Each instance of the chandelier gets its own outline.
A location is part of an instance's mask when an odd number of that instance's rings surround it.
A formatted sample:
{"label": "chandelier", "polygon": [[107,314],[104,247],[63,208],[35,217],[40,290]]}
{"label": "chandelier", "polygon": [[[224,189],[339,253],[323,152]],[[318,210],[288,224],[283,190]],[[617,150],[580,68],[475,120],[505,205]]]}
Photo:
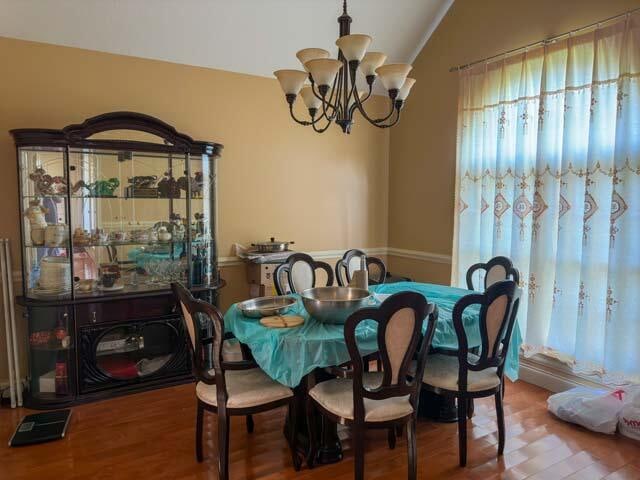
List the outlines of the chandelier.
{"label": "chandelier", "polygon": [[[354,114],[357,110],[368,122],[379,128],[388,128],[398,123],[403,105],[416,80],[411,78],[406,78],[413,66],[406,64],[384,64],[387,58],[385,54],[378,52],[366,52],[372,40],[371,36],[360,34],[350,34],[350,26],[352,19],[347,13],[347,1],[343,0],[343,14],[338,19],[340,30],[340,37],[335,42],[339,49],[338,59],[331,59],[329,51],[318,48],[308,48],[298,51],[296,55],[305,70],[278,70],[273,73],[279,81],[289,107],[291,117],[299,124],[312,127],[315,132],[322,133],[334,122],[341,127],[344,133],[350,133]],[[373,119],[365,110],[363,105],[371,96],[374,84],[378,76],[390,99],[389,112],[383,117]],[[292,109],[299,93],[308,111],[309,120],[297,119]],[[361,92],[357,86],[358,69],[364,75],[368,88]],[[310,84],[304,85],[308,79]]]}

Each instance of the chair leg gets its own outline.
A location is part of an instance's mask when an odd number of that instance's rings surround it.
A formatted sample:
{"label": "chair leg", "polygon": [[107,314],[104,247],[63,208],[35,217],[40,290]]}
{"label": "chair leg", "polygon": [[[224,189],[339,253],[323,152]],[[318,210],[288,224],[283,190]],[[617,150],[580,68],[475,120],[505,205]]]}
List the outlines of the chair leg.
{"label": "chair leg", "polygon": [[247,433],[251,434],[254,430],[254,423],[252,415],[247,415],[246,418],[246,425]]}
{"label": "chair leg", "polygon": [[395,427],[390,427],[388,430],[388,443],[389,449],[394,449],[396,445],[396,434]]}
{"label": "chair leg", "polygon": [[474,413],[474,400],[473,398],[469,398],[467,401],[467,416],[470,420],[473,417]]}
{"label": "chair leg", "polygon": [[314,467],[318,449],[317,439],[318,437],[317,421],[314,403],[311,397],[307,397],[306,405],[307,419],[309,443],[307,458],[307,464],[310,469]]}
{"label": "chair leg", "polygon": [[364,463],[365,441],[364,428],[362,427],[354,426],[352,430],[354,451],[355,470],[354,479],[357,480],[364,480]]}
{"label": "chair leg", "polygon": [[499,456],[503,455],[505,444],[505,432],[504,413],[503,406],[502,393],[498,392],[495,396],[495,401],[497,417],[498,429],[499,436],[498,455]]}
{"label": "chair leg", "polygon": [[230,426],[228,417],[225,409],[218,409],[218,446],[219,468],[219,480],[228,480],[228,460],[229,438],[229,430]]}
{"label": "chair leg", "polygon": [[407,437],[408,459],[408,480],[417,480],[417,452],[416,429],[416,417],[410,419],[407,425]]}
{"label": "chair leg", "polygon": [[293,466],[295,471],[299,471],[301,467],[301,463],[297,451],[297,404],[298,400],[295,396],[289,404],[289,426],[290,430],[289,435]]}
{"label": "chair leg", "polygon": [[501,395],[504,400],[505,394],[505,390],[506,392],[505,385],[506,387],[505,383],[504,378],[501,383]]}
{"label": "chair leg", "polygon": [[203,448],[202,443],[203,431],[204,407],[201,401],[199,399],[197,402],[196,435],[196,439],[195,437],[196,445],[196,457],[198,462],[203,462]]}
{"label": "chair leg", "polygon": [[463,397],[458,397],[457,401],[458,405],[458,412],[459,456],[460,466],[462,467],[466,466],[467,456],[467,414],[466,410],[467,400]]}

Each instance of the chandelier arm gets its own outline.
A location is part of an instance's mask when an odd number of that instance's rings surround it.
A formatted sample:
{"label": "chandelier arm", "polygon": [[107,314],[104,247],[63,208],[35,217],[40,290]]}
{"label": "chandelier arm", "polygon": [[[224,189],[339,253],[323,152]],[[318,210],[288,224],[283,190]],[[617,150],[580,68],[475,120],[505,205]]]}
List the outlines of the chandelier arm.
{"label": "chandelier arm", "polygon": [[293,104],[289,104],[289,109],[291,118],[297,123],[304,126],[315,125],[321,118],[321,116],[315,119],[311,122],[297,119],[294,114],[293,111]]}
{"label": "chandelier arm", "polygon": [[400,114],[401,110],[400,108],[396,108],[395,110],[396,112],[396,116],[394,120],[391,123],[387,124],[374,123],[373,125],[379,128],[385,129],[386,128],[390,128],[397,124],[399,122],[401,113]]}
{"label": "chandelier arm", "polygon": [[[388,128],[394,125],[399,121],[402,104],[400,101],[392,101],[392,109],[389,115],[384,118],[374,119],[370,118],[365,111],[360,102],[358,102],[358,110],[364,118],[368,121],[373,125],[380,128]],[[386,125],[382,123],[388,120],[393,114],[395,110],[396,114],[396,118],[393,123]]]}
{"label": "chandelier arm", "polygon": [[[315,83],[310,74],[309,76],[312,92],[316,98],[323,101],[323,105],[324,107],[325,100],[322,96],[319,91],[319,87]],[[328,101],[326,101],[327,105],[335,110],[336,106],[332,101],[337,78],[334,81],[332,88],[332,93]],[[316,92],[316,87],[318,89]]]}
{"label": "chandelier arm", "polygon": [[[372,93],[372,90],[373,84],[369,84],[369,90],[366,96],[361,99],[360,102],[361,105],[365,103],[368,100]],[[354,102],[351,106],[349,112],[349,116],[352,117],[355,110],[356,110],[357,106],[357,102],[355,100]],[[355,98],[359,98],[360,93],[356,92]]]}
{"label": "chandelier arm", "polygon": [[[384,117],[376,119],[371,119],[365,111],[363,105],[362,106],[363,101],[359,97],[359,93],[357,90],[356,82],[357,64],[354,64],[352,68],[350,68],[350,72],[353,85],[353,89],[355,92],[354,104],[352,108],[355,106],[364,117],[368,121],[373,124],[380,124],[384,122],[390,118],[393,114],[397,107],[396,102],[394,97],[397,93],[391,97],[391,108],[388,114]],[[369,94],[367,97],[371,94],[372,88],[372,83],[369,86]],[[353,111],[350,110],[350,116],[353,116]]]}
{"label": "chandelier arm", "polygon": [[326,125],[325,126],[321,128],[317,128],[315,124],[312,124],[312,126],[313,130],[317,133],[324,133],[329,127],[333,122],[332,120],[328,120]]}

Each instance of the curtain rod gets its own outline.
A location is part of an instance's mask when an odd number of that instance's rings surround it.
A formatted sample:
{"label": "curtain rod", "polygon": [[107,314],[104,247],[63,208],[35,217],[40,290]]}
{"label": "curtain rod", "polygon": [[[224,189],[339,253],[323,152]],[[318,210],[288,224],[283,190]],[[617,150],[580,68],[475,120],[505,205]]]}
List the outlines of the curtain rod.
{"label": "curtain rod", "polygon": [[510,56],[533,47],[552,43],[563,37],[575,34],[585,30],[591,29],[600,25],[623,17],[628,16],[640,11],[640,7],[618,15],[616,15],[608,18],[561,34],[550,37],[544,40],[539,41],[498,54],[491,56],[469,63],[457,66],[451,67],[448,72],[456,72],[484,62],[488,62],[494,59]]}

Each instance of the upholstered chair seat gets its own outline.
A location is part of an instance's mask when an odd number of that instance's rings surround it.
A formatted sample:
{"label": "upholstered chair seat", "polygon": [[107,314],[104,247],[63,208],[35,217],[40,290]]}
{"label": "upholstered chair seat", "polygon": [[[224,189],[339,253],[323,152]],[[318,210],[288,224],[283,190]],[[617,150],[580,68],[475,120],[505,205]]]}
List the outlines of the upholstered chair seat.
{"label": "upholstered chair seat", "polygon": [[[343,378],[337,378],[317,384],[309,391],[309,395],[321,406],[335,415],[350,420],[354,419],[353,383],[351,379]],[[392,397],[380,400],[364,398],[365,422],[382,422],[402,418],[414,412],[409,399],[409,395],[399,397]],[[382,384],[383,372],[367,372],[363,374],[363,387],[370,390],[377,388]]]}
{"label": "upholstered chair seat", "polygon": [[[459,367],[459,361],[457,356],[438,354],[427,356],[423,378],[423,382],[434,387],[454,391],[458,391]],[[477,371],[469,370],[467,380],[467,391],[472,392],[481,391],[494,388],[500,385],[501,381],[496,368],[492,367]],[[476,363],[479,358],[475,355],[469,354],[470,363]]]}
{"label": "upholstered chair seat", "polygon": [[[247,408],[265,404],[294,396],[292,390],[273,380],[259,368],[247,370],[229,370],[225,372],[225,378],[228,395],[226,408]],[[210,405],[217,406],[217,390],[215,384],[208,385],[203,382],[198,382],[196,389],[196,396],[202,401]],[[215,374],[211,370],[211,375]]]}

